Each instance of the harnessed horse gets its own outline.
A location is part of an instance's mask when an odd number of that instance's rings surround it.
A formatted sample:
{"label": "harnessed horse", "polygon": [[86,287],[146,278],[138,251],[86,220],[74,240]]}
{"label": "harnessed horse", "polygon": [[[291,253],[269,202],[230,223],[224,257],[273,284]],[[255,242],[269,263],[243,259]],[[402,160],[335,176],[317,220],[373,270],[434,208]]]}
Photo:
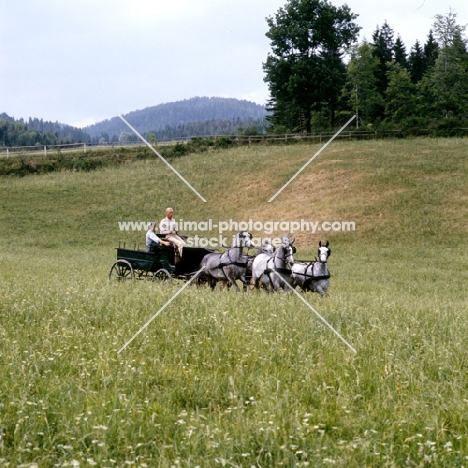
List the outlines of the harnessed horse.
{"label": "harnessed horse", "polygon": [[248,262],[248,257],[243,255],[243,251],[244,247],[250,248],[253,246],[252,239],[252,235],[246,231],[239,231],[234,238],[231,247],[223,253],[212,253],[208,254],[202,259],[201,266],[205,266],[204,276],[209,282],[212,289],[214,289],[218,281],[223,281],[239,290],[236,280],[241,280],[246,290],[247,286],[246,274]]}
{"label": "harnessed horse", "polygon": [[280,289],[287,290],[286,282],[292,286],[293,281],[291,275],[291,267],[294,263],[293,255],[294,249],[293,244],[295,240],[290,240],[286,235],[281,238],[281,245],[274,255],[265,253],[261,253],[254,259],[252,267],[252,278],[254,286],[258,287],[259,281],[266,289],[270,290],[279,291]]}
{"label": "harnessed horse", "polygon": [[323,246],[321,241],[319,241],[318,255],[316,260],[308,263],[300,262],[296,262],[292,267],[292,277],[296,284],[300,286],[303,291],[318,292],[322,297],[327,294],[327,291],[330,284],[330,273],[328,269],[327,260],[331,254],[331,250],[328,248],[329,244],[328,240]]}

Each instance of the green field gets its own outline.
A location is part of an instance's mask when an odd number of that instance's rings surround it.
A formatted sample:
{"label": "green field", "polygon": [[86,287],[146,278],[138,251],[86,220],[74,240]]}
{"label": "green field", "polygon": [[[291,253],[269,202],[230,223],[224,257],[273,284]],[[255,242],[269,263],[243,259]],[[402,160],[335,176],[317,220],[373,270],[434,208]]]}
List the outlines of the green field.
{"label": "green field", "polygon": [[[314,145],[241,147],[172,159],[174,167],[208,200],[205,204],[158,159],[139,161],[90,172],[62,172],[0,179],[0,467],[197,467],[338,466],[343,467],[468,466],[468,302],[466,292],[468,276],[468,139],[424,139],[334,142],[271,203],[266,202],[321,146]],[[149,221],[162,218],[166,205],[175,207],[175,218],[187,220],[330,221],[355,221],[355,232],[296,232],[297,259],[313,259],[319,240],[330,242],[331,285],[328,298],[308,293],[303,296],[358,352],[354,354],[293,294],[239,293],[229,290],[190,286],[119,355],[118,351],[184,283],[159,284],[141,281],[114,285],[107,280],[118,240],[144,241],[144,232],[119,231],[118,221]]]}

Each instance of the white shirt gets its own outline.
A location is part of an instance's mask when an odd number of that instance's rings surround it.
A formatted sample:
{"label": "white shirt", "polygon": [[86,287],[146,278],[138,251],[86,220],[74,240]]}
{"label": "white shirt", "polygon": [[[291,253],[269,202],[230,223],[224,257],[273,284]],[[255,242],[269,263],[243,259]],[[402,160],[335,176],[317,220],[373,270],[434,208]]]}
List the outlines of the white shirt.
{"label": "white shirt", "polygon": [[173,219],[169,219],[166,217],[161,221],[159,226],[161,235],[162,234],[166,234],[175,233],[178,231],[178,227],[177,222]]}
{"label": "white shirt", "polygon": [[146,245],[147,247],[151,247],[152,241],[157,244],[159,245],[160,243],[160,238],[156,235],[154,231],[150,230],[146,232]]}

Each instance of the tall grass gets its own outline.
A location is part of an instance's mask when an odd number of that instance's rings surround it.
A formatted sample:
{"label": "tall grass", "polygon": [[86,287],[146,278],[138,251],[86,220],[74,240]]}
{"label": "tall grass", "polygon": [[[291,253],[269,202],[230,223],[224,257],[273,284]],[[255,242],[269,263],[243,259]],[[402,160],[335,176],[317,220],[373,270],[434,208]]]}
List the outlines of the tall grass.
{"label": "tall grass", "polygon": [[[316,150],[315,146],[248,148],[178,159],[176,168],[209,200],[205,205],[158,162],[144,161],[123,167],[87,173],[57,173],[18,179],[2,178],[0,301],[0,466],[262,466],[465,466],[468,457],[467,384],[465,340],[468,330],[466,223],[466,140],[416,140],[334,144],[272,204],[266,202]],[[326,234],[332,246],[330,296],[324,299],[308,294],[304,297],[358,350],[355,356],[293,295],[271,295],[189,287],[120,354],[116,352],[183,284],[140,283],[109,285],[106,274],[115,258],[115,240],[142,240],[143,233],[119,232],[117,221],[159,219],[167,205],[174,205],[178,218],[196,219],[327,220],[348,218],[356,221],[356,232]],[[312,258],[323,234],[297,233],[298,257]]]}

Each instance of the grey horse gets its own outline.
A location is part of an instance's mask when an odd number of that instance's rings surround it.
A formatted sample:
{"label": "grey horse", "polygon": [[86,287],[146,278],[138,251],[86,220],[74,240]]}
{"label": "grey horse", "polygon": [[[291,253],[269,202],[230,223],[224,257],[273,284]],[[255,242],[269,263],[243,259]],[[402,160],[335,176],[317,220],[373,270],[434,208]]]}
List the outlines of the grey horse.
{"label": "grey horse", "polygon": [[227,282],[229,286],[234,286],[238,291],[239,288],[236,282],[239,278],[244,285],[244,289],[247,289],[247,283],[246,276],[248,261],[248,257],[242,254],[244,247],[250,248],[253,247],[252,236],[249,232],[242,230],[234,236],[231,247],[223,253],[212,253],[205,255],[201,263],[201,267],[205,267],[204,274],[204,279],[207,279],[212,289],[213,289],[219,281]]}
{"label": "grey horse", "polygon": [[294,240],[290,240],[288,236],[281,237],[281,245],[273,255],[269,253],[261,253],[255,257],[252,267],[252,280],[255,287],[260,283],[271,292],[271,290],[278,291],[282,289],[286,291],[288,288],[285,282],[292,285],[293,281],[291,275],[291,267],[294,263],[293,254],[294,248],[293,246]]}
{"label": "grey horse", "polygon": [[330,274],[327,263],[328,258],[331,254],[328,241],[323,246],[321,241],[319,241],[318,255],[316,260],[308,263],[300,262],[296,262],[292,267],[292,276],[296,285],[300,286],[302,290],[316,292],[322,296],[326,295],[330,284]]}
{"label": "grey horse", "polygon": [[[246,277],[248,280],[252,280],[252,270],[253,262],[258,255],[262,254],[267,254],[271,256],[276,252],[274,247],[268,239],[264,239],[261,244],[254,256],[248,256],[247,268]],[[252,281],[251,285],[255,286]]]}

